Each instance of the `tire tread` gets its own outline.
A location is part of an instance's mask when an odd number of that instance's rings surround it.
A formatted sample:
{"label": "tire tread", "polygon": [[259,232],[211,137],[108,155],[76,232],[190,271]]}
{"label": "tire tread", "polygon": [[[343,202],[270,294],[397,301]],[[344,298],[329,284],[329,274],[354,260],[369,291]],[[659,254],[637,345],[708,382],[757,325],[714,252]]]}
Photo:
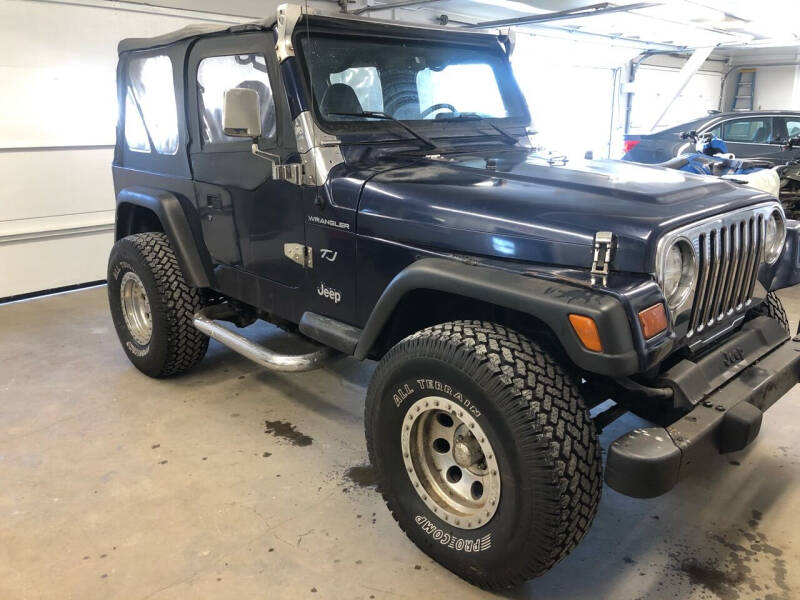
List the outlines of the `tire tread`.
{"label": "tire tread", "polygon": [[166,235],[160,232],[137,233],[127,237],[121,241],[131,244],[144,261],[151,272],[155,281],[159,296],[153,304],[162,312],[168,325],[167,342],[167,355],[163,365],[156,377],[167,377],[183,373],[195,366],[206,354],[209,341],[208,337],[192,325],[193,315],[204,305],[199,290],[191,286],[186,282],[179,264]]}
{"label": "tire tread", "polygon": [[[526,477],[543,485],[547,492],[540,500],[533,522],[538,543],[515,561],[515,565],[499,573],[459,574],[483,588],[498,589],[514,586],[545,573],[574,549],[587,532],[596,514],[602,488],[602,469],[601,452],[594,425],[580,395],[574,374],[564,367],[546,347],[513,330],[495,323],[480,321],[456,321],[429,327],[407,337],[390,350],[381,362],[370,385],[366,410],[366,422],[371,424],[376,398],[378,383],[395,361],[420,356],[446,357],[449,363],[468,373],[497,401],[515,432],[520,449],[534,458],[528,461]],[[398,517],[398,508],[391,497],[381,491],[393,516],[409,538],[414,539]],[[375,442],[367,426],[367,445],[371,462],[376,465]]]}

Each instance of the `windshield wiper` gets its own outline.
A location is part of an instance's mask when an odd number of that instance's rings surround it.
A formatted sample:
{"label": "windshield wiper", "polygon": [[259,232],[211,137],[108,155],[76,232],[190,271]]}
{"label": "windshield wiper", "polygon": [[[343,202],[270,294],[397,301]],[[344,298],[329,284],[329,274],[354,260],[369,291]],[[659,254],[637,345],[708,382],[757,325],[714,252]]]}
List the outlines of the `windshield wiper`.
{"label": "windshield wiper", "polygon": [[335,116],[343,116],[369,118],[373,118],[387,120],[391,121],[399,125],[413,136],[425,144],[431,149],[436,149],[437,145],[429,139],[416,131],[402,121],[394,117],[383,112],[373,111],[363,111],[354,113],[344,112],[338,112],[326,113]]}
{"label": "windshield wiper", "polygon": [[504,130],[490,121],[476,113],[469,112],[465,113],[459,113],[457,116],[441,118],[442,121],[477,121],[484,122],[500,134],[507,143],[511,145],[517,145],[518,141],[518,138]]}

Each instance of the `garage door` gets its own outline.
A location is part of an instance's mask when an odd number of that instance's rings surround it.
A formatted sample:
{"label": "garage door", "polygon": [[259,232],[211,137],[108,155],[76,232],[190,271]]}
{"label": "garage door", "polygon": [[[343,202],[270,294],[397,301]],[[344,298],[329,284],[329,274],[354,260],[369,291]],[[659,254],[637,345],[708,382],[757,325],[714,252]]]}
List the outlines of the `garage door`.
{"label": "garage door", "polygon": [[115,74],[117,42],[124,37],[157,35],[196,22],[207,21],[236,23],[244,19],[113,2],[94,1],[44,2],[10,0],[0,3],[0,75],[3,90],[0,94],[0,179],[3,183],[0,208],[0,298],[105,279],[105,262],[113,239],[114,202],[111,169],[116,118]]}

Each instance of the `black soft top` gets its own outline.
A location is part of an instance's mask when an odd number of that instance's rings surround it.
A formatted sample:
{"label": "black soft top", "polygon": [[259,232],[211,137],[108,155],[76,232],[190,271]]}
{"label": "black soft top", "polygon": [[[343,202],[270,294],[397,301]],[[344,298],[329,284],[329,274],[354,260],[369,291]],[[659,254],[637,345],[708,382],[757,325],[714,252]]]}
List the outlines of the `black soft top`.
{"label": "black soft top", "polygon": [[[316,25],[352,32],[354,28],[379,33],[388,34],[400,32],[422,34],[426,37],[477,42],[493,38],[497,40],[497,35],[483,32],[436,26],[397,22],[370,18],[354,18],[348,15],[303,15],[303,24]],[[235,32],[273,29],[276,22],[272,19],[232,25],[222,24],[193,24],[172,32],[148,38],[127,38],[118,43],[118,53],[147,49],[168,45],[182,40],[225,32]]]}
{"label": "black soft top", "polygon": [[271,28],[274,22],[264,21],[257,21],[249,23],[231,25],[225,24],[195,24],[189,25],[175,31],[148,38],[128,38],[121,40],[118,44],[118,53],[147,49],[171,44],[185,39],[203,36],[226,31],[232,31],[263,30]]}

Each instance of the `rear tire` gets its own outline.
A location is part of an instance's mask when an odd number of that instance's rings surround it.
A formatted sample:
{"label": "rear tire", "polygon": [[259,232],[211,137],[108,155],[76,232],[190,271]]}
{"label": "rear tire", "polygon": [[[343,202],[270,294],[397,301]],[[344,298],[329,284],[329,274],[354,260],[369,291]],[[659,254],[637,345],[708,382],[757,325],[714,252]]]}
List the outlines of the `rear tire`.
{"label": "rear tire", "polygon": [[[402,530],[423,552],[469,582],[488,589],[508,588],[545,573],[574,549],[587,531],[597,511],[602,487],[602,464],[596,430],[578,390],[576,377],[554,352],[516,332],[496,324],[477,321],[459,321],[430,327],[405,339],[392,348],[380,362],[368,389],[365,420],[367,444],[371,462],[376,468],[383,497]],[[468,494],[458,495],[463,476],[466,480],[477,510],[473,510]],[[477,477],[483,481],[478,489],[473,482]]]}
{"label": "rear tire", "polygon": [[204,306],[200,292],[187,284],[166,235],[157,231],[132,235],[117,241],[111,251],[107,277],[110,310],[119,339],[130,361],[142,372],[152,377],[165,377],[182,373],[189,370],[205,356],[209,342],[208,337],[195,328],[192,323],[193,315]]}
{"label": "rear tire", "polygon": [[758,306],[748,312],[748,320],[760,316],[767,316],[780,322],[780,323],[787,333],[791,334],[787,314],[780,299],[775,292],[769,292],[763,302]]}

